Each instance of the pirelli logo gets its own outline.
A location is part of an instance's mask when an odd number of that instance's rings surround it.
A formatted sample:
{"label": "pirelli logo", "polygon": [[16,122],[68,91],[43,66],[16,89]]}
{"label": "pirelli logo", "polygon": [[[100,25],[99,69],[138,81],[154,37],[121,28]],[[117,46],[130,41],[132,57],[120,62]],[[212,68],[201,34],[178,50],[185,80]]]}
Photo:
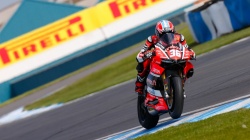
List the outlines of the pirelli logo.
{"label": "pirelli logo", "polygon": [[83,10],[50,24],[40,28],[4,43],[5,44],[0,44],[0,69],[2,69],[9,65],[14,64],[31,57],[39,54],[51,48],[56,47],[60,44],[70,40],[76,37],[95,30],[105,26],[120,19],[125,18],[130,15],[138,12],[165,0],[109,0],[103,2],[96,6],[89,8]]}
{"label": "pirelli logo", "polygon": [[117,1],[113,1],[109,3],[109,6],[112,12],[114,18],[118,18],[123,16],[126,15],[133,13],[139,10],[141,10],[147,7],[152,6],[152,5],[162,1],[163,0],[115,0]]}
{"label": "pirelli logo", "polygon": [[56,23],[51,26],[43,28],[38,32],[36,31],[18,38],[13,41],[8,42],[4,44],[0,48],[0,68],[2,68],[8,65],[24,59],[42,52],[48,49],[61,43],[69,40],[85,32],[85,29],[80,16],[77,16],[73,17],[68,20]]}

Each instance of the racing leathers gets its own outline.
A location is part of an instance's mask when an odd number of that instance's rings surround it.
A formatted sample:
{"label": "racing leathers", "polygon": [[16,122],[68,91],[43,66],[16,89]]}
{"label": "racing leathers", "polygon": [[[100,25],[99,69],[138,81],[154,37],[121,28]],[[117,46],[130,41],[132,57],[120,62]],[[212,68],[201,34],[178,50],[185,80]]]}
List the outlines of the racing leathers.
{"label": "racing leathers", "polygon": [[[144,45],[138,54],[136,58],[138,64],[136,68],[137,72],[137,76],[135,84],[135,91],[138,95],[142,95],[143,93],[144,87],[146,83],[146,78],[149,72],[150,65],[151,61],[150,57],[153,55],[153,51],[152,50],[159,39],[158,36],[154,35],[148,37]],[[185,39],[183,35],[178,33],[174,33],[174,37],[176,41],[181,43],[184,47],[188,48],[188,46]],[[192,65],[189,61],[188,64],[188,65]],[[189,48],[192,52],[193,50]],[[192,72],[191,75],[192,77]]]}

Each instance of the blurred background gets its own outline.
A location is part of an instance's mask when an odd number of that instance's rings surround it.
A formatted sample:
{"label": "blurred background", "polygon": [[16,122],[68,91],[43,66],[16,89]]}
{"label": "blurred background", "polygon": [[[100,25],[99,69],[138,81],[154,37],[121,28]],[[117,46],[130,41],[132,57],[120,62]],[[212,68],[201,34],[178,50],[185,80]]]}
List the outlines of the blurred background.
{"label": "blurred background", "polygon": [[[13,63],[8,65],[0,63],[0,89],[1,95],[0,102],[3,102],[56,79],[67,74],[90,64],[137,43],[144,40],[150,34],[154,32],[155,23],[159,20],[164,18],[168,18],[176,25],[184,22],[184,9],[193,5],[193,0],[189,0],[189,2],[181,4],[175,8],[153,12],[149,14],[142,14],[140,9],[148,9],[156,4],[150,1],[146,3],[136,0],[129,3],[130,11],[126,11],[126,1],[122,0],[117,1],[113,0],[106,1],[102,0],[8,0],[0,0],[0,46],[0,58],[4,61]],[[86,35],[82,35],[74,39],[69,38],[69,44],[65,43],[56,48],[62,48],[57,50],[49,50],[42,54],[43,58],[34,53],[35,49],[31,47],[28,41],[20,46],[18,39],[25,40],[37,41],[28,37],[28,34],[34,32],[38,36],[43,33],[35,30],[43,29],[50,25],[73,15],[78,12],[83,22]],[[111,16],[115,10],[109,12],[109,9],[104,10],[103,7],[111,7],[112,4],[117,6],[122,11],[121,18],[115,18]],[[26,53],[35,55],[22,61],[23,56],[20,52],[21,47],[29,48]],[[8,43],[20,48],[12,53]],[[50,60],[48,56],[58,56],[60,51],[62,55]],[[14,55],[15,61],[11,61],[10,55]],[[129,22],[139,18],[143,19],[133,22]],[[98,18],[104,18],[100,21],[94,21]],[[43,39],[43,37],[37,37],[37,39]],[[93,12],[91,8],[97,10]],[[93,54],[98,54],[94,58]],[[150,11],[156,11],[155,8]],[[123,25],[123,28],[118,27]],[[97,31],[93,29],[98,28]],[[53,53],[48,54],[49,51]],[[90,34],[88,30],[91,30]]]}
{"label": "blurred background", "polygon": [[183,23],[187,25],[196,43],[201,43],[209,41],[221,36],[246,27],[250,25],[250,19],[248,14],[250,13],[250,4],[249,0],[241,0],[237,1],[231,0],[183,0],[179,2],[175,0],[168,0],[154,1],[148,0],[144,1],[140,0],[133,0],[129,1],[123,0],[0,0],[0,96],[0,103],[24,93],[77,70],[133,45],[145,40],[150,34],[154,33],[155,23],[160,20],[167,19],[174,23],[177,26]]}
{"label": "blurred background", "polygon": [[[25,0],[0,0],[0,31],[2,30],[4,25],[7,24],[10,19],[17,11],[21,4],[25,2]],[[52,4],[56,4],[60,5],[64,4],[73,7],[78,7],[78,10],[72,11],[71,13],[78,11],[81,9],[84,9],[95,5],[98,3],[104,1],[102,0],[35,0],[38,2],[47,2]],[[28,9],[27,10],[26,12],[32,12],[37,13],[34,11],[30,11],[32,10],[28,7],[32,5],[26,5],[28,6],[23,6]],[[0,40],[2,37],[6,35],[1,35]],[[33,20],[31,16],[30,20]],[[46,6],[45,6],[42,8],[46,8]],[[67,9],[70,9],[66,7],[64,7]],[[44,16],[44,14],[40,15],[43,16]],[[24,20],[22,19],[17,19],[20,20]],[[6,40],[0,42],[0,43],[5,41]],[[47,19],[49,16],[48,14]],[[64,16],[66,16],[65,13]],[[57,9],[60,10],[62,9]],[[42,7],[42,3],[41,6]],[[38,14],[37,16],[39,16]],[[23,18],[25,18],[24,16]],[[16,25],[18,25],[17,23]]]}
{"label": "blurred background", "polygon": [[[0,16],[1,14],[0,23],[0,30],[3,26],[9,19],[12,15],[17,9],[21,3],[23,1],[21,0],[0,0]],[[86,7],[91,7],[101,1],[99,0],[42,0],[44,1],[56,3],[61,4],[59,3],[69,4],[77,6]]]}

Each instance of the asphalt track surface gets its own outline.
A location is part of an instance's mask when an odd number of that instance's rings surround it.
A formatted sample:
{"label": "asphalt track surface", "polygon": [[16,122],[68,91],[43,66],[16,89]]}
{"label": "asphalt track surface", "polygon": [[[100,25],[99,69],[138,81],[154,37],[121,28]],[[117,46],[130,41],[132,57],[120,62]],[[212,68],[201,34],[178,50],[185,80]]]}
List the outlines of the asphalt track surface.
{"label": "asphalt track surface", "polygon": [[[66,105],[57,109],[46,112],[40,115],[33,116],[29,118],[1,126],[0,127],[0,139],[3,140],[90,140],[99,138],[128,129],[139,126],[136,109],[136,103],[137,99],[134,93],[134,80],[122,84],[105,90],[91,96]],[[198,57],[197,61],[193,61],[195,68],[195,75],[187,81],[185,86],[187,98],[185,100],[184,109],[184,113],[212,105],[236,98],[242,96],[250,94],[250,61],[250,37],[241,41],[237,42],[217,50]],[[168,115],[166,114],[160,117],[163,118],[168,117]]]}

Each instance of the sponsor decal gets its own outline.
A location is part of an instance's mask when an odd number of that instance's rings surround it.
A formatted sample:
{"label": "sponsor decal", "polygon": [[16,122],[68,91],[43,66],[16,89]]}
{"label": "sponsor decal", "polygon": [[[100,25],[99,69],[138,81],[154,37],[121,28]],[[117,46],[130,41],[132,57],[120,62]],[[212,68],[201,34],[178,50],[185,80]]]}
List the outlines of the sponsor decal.
{"label": "sponsor decal", "polygon": [[7,45],[0,48],[0,68],[1,68],[9,64],[14,63],[18,61],[31,56],[39,53],[53,46],[71,39],[78,35],[83,33],[85,31],[85,27],[84,26],[81,22],[81,17],[77,16],[74,17],[66,21],[60,22],[56,24],[49,28],[45,28],[44,30],[41,30],[39,34],[37,34],[33,33],[12,43],[7,44]]}
{"label": "sponsor decal", "polygon": [[116,0],[114,1],[108,2],[109,4],[109,6],[112,12],[113,17],[116,18],[122,17],[135,12],[146,8],[163,0]]}
{"label": "sponsor decal", "polygon": [[147,84],[154,86],[156,86],[156,80],[152,80],[148,78],[147,79]]}
{"label": "sponsor decal", "polygon": [[101,3],[93,7],[83,10],[64,18],[50,24],[42,27],[18,37],[4,43],[0,45],[0,70],[7,66],[17,63],[28,58],[33,57],[51,48],[60,46],[58,45],[67,41],[74,39],[74,38],[92,31],[114,22],[119,19],[124,18],[129,15],[138,12],[155,4],[165,0],[109,0]]}
{"label": "sponsor decal", "polygon": [[136,13],[151,7],[158,3],[166,1],[167,0],[108,0],[99,4],[94,7],[96,15],[96,16],[98,19],[100,26],[104,26],[116,21],[127,17],[128,16]]}
{"label": "sponsor decal", "polygon": [[[99,27],[98,23],[95,18],[91,18],[90,13],[92,13],[94,9],[86,9],[59,20],[50,24],[34,30],[23,35],[6,42],[0,45],[0,69],[2,69],[9,65],[14,64],[21,61],[39,54],[44,52],[51,48],[56,47],[60,44],[73,39],[78,36],[83,35],[96,29]],[[74,47],[73,45],[69,47]]]}
{"label": "sponsor decal", "polygon": [[156,74],[160,75],[161,71],[155,68],[152,68],[152,72]]}

